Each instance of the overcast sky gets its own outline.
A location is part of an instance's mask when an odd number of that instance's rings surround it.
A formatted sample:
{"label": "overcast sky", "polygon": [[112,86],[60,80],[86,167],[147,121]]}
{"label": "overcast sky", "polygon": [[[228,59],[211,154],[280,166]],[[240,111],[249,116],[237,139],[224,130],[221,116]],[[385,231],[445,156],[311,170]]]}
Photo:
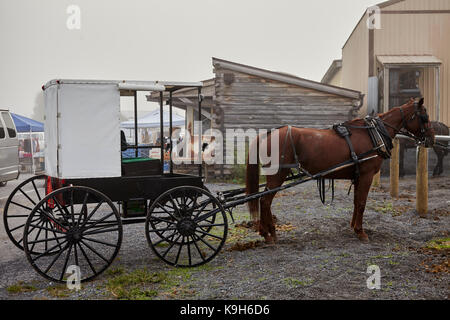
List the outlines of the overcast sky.
{"label": "overcast sky", "polygon": [[[123,1],[97,0],[0,0],[0,108],[7,108],[16,113],[31,116],[40,87],[49,80],[56,78],[153,80],[196,81],[213,78],[211,56],[254,66],[289,73],[319,82],[332,61],[341,58],[341,48],[366,8],[378,2],[373,0],[211,0],[129,0]],[[80,7],[80,29],[69,30],[67,20],[74,16],[66,10],[71,4]]]}

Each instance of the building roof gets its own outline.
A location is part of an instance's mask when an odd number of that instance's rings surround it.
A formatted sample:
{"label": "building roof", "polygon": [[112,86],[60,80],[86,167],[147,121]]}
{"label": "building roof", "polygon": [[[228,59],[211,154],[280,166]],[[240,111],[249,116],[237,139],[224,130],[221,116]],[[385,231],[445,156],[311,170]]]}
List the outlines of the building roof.
{"label": "building roof", "polygon": [[276,72],[241,64],[216,58],[213,57],[213,66],[234,71],[268,79],[315,90],[329,93],[356,99],[361,99],[361,93],[358,91],[334,86],[302,78],[292,75],[280,72]]}
{"label": "building roof", "polygon": [[200,82],[184,82],[162,81],[150,81],[128,80],[98,80],[76,79],[54,79],[47,82],[43,87],[44,90],[49,87],[53,85],[62,84],[88,84],[92,85],[111,84],[117,84],[119,87],[119,89],[127,90],[142,91],[164,91],[166,90],[171,91],[178,90],[184,88],[201,87],[204,85]]}
{"label": "building roof", "polygon": [[321,82],[326,84],[330,82],[331,80],[342,67],[342,60],[340,59],[338,60],[334,60],[325,74],[322,79]]}
{"label": "building roof", "polygon": [[[385,8],[392,5],[396,4],[400,2],[407,1],[405,0],[388,0],[390,1],[385,1],[374,5],[373,7],[378,7],[381,9]],[[345,42],[342,48],[344,48],[350,39],[360,23],[366,15],[367,13],[367,9],[363,14],[358,22],[355,26],[351,33]]]}
{"label": "building roof", "polygon": [[384,65],[404,65],[408,64],[423,65],[430,65],[428,66],[437,65],[441,65],[442,61],[435,56],[427,55],[379,55],[377,57],[378,61]]}

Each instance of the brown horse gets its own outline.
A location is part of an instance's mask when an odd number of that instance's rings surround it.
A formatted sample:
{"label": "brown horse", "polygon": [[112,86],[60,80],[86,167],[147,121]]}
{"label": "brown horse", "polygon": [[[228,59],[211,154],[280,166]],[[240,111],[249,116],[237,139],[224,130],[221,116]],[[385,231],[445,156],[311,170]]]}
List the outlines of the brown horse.
{"label": "brown horse", "polygon": [[[279,129],[279,150],[285,150],[283,163],[295,163],[294,149],[301,167],[312,175],[326,170],[350,159],[349,147],[345,139],[341,137],[332,129],[291,128],[293,148],[290,142],[285,139],[288,127],[283,127]],[[426,109],[423,105],[423,98],[418,103],[411,99],[406,105],[394,108],[387,112],[379,115],[391,139],[403,129],[407,133],[424,142],[427,147],[434,144],[434,135]],[[368,241],[368,237],[362,226],[365,207],[367,198],[372,182],[373,177],[380,169],[383,159],[379,156],[359,164],[359,176],[355,180],[353,217],[350,225],[361,241]],[[271,204],[276,192],[264,196],[260,199],[249,202],[249,209],[252,216],[259,216],[258,226],[260,235],[264,237],[266,242],[276,242],[277,238],[271,210]],[[374,146],[366,128],[353,128],[354,127],[363,127],[365,123],[363,119],[356,119],[345,123],[350,129],[351,133],[350,140],[357,155],[369,152]],[[253,164],[247,163],[246,180],[246,194],[252,194],[259,191],[259,164]],[[291,169],[280,168],[276,174],[267,177],[266,189],[270,190],[281,186],[291,171]],[[355,166],[351,166],[325,176],[323,178],[351,180],[355,178]],[[251,145],[251,149],[260,144],[263,138],[259,136]],[[266,139],[265,143],[270,151],[270,139]],[[378,155],[375,150],[367,156]],[[289,145],[284,148],[285,142]]]}

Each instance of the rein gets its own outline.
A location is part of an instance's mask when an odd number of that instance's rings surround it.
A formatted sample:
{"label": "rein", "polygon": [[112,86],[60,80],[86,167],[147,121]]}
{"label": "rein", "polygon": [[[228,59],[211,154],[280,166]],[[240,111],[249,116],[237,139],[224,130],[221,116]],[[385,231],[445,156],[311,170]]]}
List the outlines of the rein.
{"label": "rein", "polygon": [[411,133],[406,127],[408,123],[414,120],[417,115],[420,119],[420,124],[422,136],[431,129],[425,127],[425,123],[428,123],[428,115],[421,115],[418,108],[418,103],[415,101],[414,106],[415,110],[410,119],[407,121],[402,107],[399,108],[401,114],[402,120],[401,127],[397,128],[380,118],[384,125],[394,130],[395,135],[399,133],[408,137],[412,139],[419,145],[424,143],[424,137],[419,137]]}

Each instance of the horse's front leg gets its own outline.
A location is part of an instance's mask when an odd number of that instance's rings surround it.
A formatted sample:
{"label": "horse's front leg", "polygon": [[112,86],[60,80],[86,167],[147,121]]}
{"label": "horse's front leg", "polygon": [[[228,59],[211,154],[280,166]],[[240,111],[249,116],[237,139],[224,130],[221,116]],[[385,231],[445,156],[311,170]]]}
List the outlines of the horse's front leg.
{"label": "horse's front leg", "polygon": [[353,217],[351,225],[360,240],[366,242],[368,241],[368,236],[364,231],[362,227],[363,215],[365,208],[368,195],[372,182],[373,178],[373,174],[366,174],[360,176],[358,180],[355,184],[354,195],[354,210]]}
{"label": "horse's front leg", "polygon": [[435,167],[433,171],[433,175],[432,176],[434,177],[439,175],[440,167],[440,156],[439,151],[435,152],[437,156],[437,162]]}
{"label": "horse's front leg", "polygon": [[443,172],[443,159],[445,154],[443,153],[445,152],[440,152],[438,155],[438,164],[439,166],[438,175],[441,175]]}

